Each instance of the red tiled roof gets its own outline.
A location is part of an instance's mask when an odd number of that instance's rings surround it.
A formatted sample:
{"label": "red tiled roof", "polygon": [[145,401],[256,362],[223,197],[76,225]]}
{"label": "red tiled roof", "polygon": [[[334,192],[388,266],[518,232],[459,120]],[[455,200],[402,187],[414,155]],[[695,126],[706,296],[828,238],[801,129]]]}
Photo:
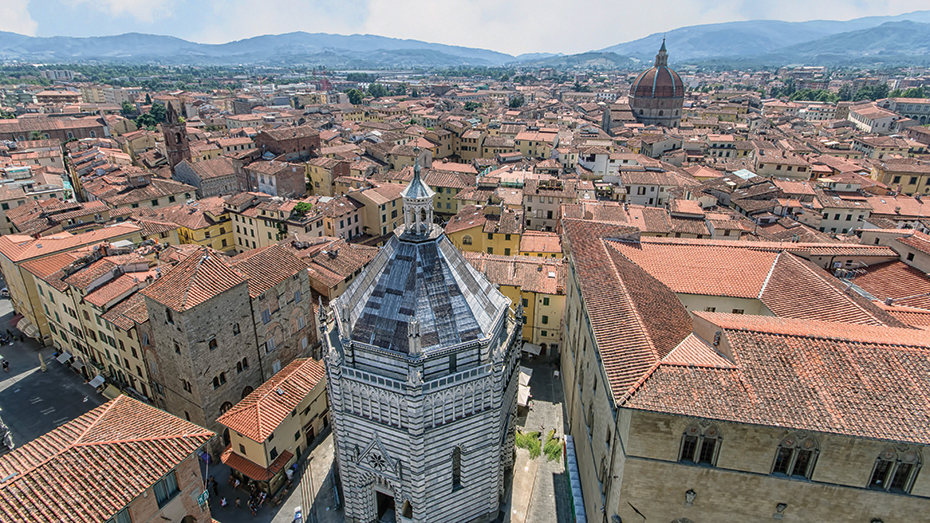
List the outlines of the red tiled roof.
{"label": "red tiled roof", "polygon": [[573,265],[578,276],[584,306],[590,319],[595,339],[614,397],[619,398],[626,394],[651,368],[684,340],[691,333],[691,321],[689,315],[676,296],[669,288],[609,247],[604,239],[619,234],[629,234],[631,228],[599,222],[575,220],[563,220],[564,240],[567,251],[571,253]]}
{"label": "red tiled roof", "polygon": [[695,312],[695,326],[705,322],[722,333],[719,349],[737,364],[734,369],[661,362],[621,404],[629,408],[723,421],[929,445],[930,391],[926,377],[930,371],[930,340],[925,331],[772,317]]}
{"label": "red tiled roof", "polygon": [[301,358],[293,361],[217,419],[217,422],[257,442],[264,442],[274,431],[308,395],[326,375],[322,363],[308,358]]}
{"label": "red tiled roof", "polygon": [[0,253],[14,262],[21,261],[104,241],[138,232],[140,228],[134,224],[120,223],[113,226],[76,235],[72,235],[64,232],[36,239],[27,236],[15,235],[6,235],[0,236]]}
{"label": "red tiled roof", "polygon": [[215,433],[121,394],[115,399],[95,409],[0,458],[0,475],[5,478],[0,484],[0,520],[12,522],[38,522],[96,523],[110,518],[213,438]]}
{"label": "red tiled roof", "polygon": [[284,247],[279,245],[273,245],[266,247],[247,251],[232,259],[232,267],[245,275],[248,281],[250,295],[253,299],[288,278],[306,269],[306,264]]}
{"label": "red tiled roof", "polygon": [[217,255],[206,249],[202,248],[195,250],[172,269],[141,292],[146,296],[163,305],[177,311],[183,311],[194,307],[218,295],[246,282],[246,277],[231,267]]}
{"label": "red tiled roof", "polygon": [[922,272],[900,261],[892,261],[869,266],[863,269],[864,273],[854,278],[853,283],[881,301],[890,298],[894,299],[893,305],[930,310],[930,279]]}

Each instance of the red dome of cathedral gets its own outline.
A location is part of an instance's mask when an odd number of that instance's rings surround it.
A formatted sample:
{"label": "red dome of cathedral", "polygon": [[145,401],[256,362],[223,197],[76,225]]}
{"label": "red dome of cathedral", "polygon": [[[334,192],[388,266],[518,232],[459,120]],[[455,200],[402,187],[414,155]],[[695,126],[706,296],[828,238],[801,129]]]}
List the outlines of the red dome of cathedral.
{"label": "red dome of cathedral", "polygon": [[677,72],[667,67],[667,55],[664,40],[653,67],[640,74],[632,84],[630,91],[631,96],[639,98],[679,98],[684,96],[684,87],[681,79]]}

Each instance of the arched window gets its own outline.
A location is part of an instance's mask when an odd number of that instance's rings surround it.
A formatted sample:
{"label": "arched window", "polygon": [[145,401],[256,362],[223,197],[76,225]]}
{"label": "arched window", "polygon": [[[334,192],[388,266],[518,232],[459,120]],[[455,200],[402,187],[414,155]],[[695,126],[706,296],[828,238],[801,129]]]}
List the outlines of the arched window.
{"label": "arched window", "polygon": [[220,411],[220,415],[224,414],[225,413],[230,410],[233,406],[231,402],[224,402],[221,406]]}
{"label": "arched window", "polygon": [[406,518],[412,518],[412,506],[409,500],[405,500],[402,506],[402,516]]}
{"label": "arched window", "polygon": [[660,110],[658,114],[659,116],[663,116],[664,115],[664,111],[662,110]]}
{"label": "arched window", "polygon": [[218,377],[214,377],[212,381],[213,383],[213,388],[216,389],[220,386],[219,379]]}
{"label": "arched window", "polygon": [[180,144],[182,143],[182,139],[181,134],[179,131],[175,136],[176,140],[176,144]]}
{"label": "arched window", "polygon": [[782,440],[777,450],[772,469],[772,474],[798,478],[810,479],[812,474],[819,450],[819,446],[813,437],[799,437],[795,435],[790,435]]}
{"label": "arched window", "polygon": [[214,338],[209,341],[208,346],[211,351],[217,348],[218,344],[216,339]]}
{"label": "arched window", "polygon": [[471,236],[467,235],[464,235],[462,241],[463,245],[471,245],[473,244],[473,240]]}
{"label": "arched window", "polygon": [[237,373],[241,373],[242,371],[242,363],[241,361],[236,363],[238,364],[236,365],[237,369]]}
{"label": "arched window", "polygon": [[244,388],[241,396],[243,399],[249,395],[254,389],[250,386],[248,386]]}
{"label": "arched window", "polygon": [[640,115],[643,115],[644,113],[643,109],[640,109],[639,112]]}
{"label": "arched window", "polygon": [[722,439],[718,431],[715,426],[710,426],[702,431],[697,425],[691,425],[685,431],[682,438],[679,460],[681,462],[715,466]]}
{"label": "arched window", "polygon": [[173,324],[173,317],[172,313],[170,309],[166,308],[165,311],[166,317],[166,321],[169,323]]}
{"label": "arched window", "polygon": [[452,457],[452,485],[453,489],[461,488],[461,448],[457,446],[453,448]]}
{"label": "arched window", "polygon": [[917,450],[904,447],[904,451],[893,448],[889,448],[883,451],[876,461],[869,481],[868,488],[908,494],[910,492],[921,467],[920,455]]}

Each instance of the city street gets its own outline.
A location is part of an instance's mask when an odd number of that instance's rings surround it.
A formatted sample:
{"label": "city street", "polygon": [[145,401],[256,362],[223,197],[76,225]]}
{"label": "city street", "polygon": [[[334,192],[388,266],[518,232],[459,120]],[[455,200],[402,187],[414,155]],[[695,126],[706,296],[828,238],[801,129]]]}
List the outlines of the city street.
{"label": "city street", "polygon": [[[39,342],[30,338],[18,342],[19,333],[9,324],[13,314],[11,301],[4,297],[0,302],[0,332],[5,333],[8,328],[16,335],[17,341],[0,346],[0,353],[10,364],[9,373],[0,372],[0,417],[10,430],[14,447],[19,447],[105,403],[106,398],[99,394],[69,367],[54,360],[54,347],[39,348]],[[40,371],[39,355],[46,361],[47,371]]]}
{"label": "city street", "polygon": [[[225,464],[211,465],[208,474],[218,481],[218,495],[211,494],[211,509],[213,518],[220,523],[290,523],[294,520],[295,508],[301,507],[305,523],[340,523],[344,521],[342,511],[335,508],[331,475],[334,457],[333,437],[328,431],[318,437],[308,457],[300,460],[298,471],[294,477],[294,486],[280,506],[273,506],[267,501],[254,517],[247,508],[248,492],[241,488],[237,490],[228,484],[230,469]],[[224,508],[220,506],[220,501],[225,496],[228,506]],[[235,499],[239,497],[242,508],[236,509]]]}
{"label": "city street", "polygon": [[[568,426],[564,421],[563,404],[564,398],[561,381],[554,376],[555,368],[551,362],[545,361],[528,362],[524,360],[521,365],[532,369],[533,373],[530,383],[531,394],[530,409],[526,418],[518,418],[518,430],[540,431],[543,439],[549,430],[555,429],[558,437],[563,437]],[[571,492],[568,478],[564,468],[564,458],[549,462],[544,454],[536,458],[536,475],[526,518],[526,523],[558,523],[572,520],[571,507]],[[518,474],[522,471],[518,470],[514,474]]]}

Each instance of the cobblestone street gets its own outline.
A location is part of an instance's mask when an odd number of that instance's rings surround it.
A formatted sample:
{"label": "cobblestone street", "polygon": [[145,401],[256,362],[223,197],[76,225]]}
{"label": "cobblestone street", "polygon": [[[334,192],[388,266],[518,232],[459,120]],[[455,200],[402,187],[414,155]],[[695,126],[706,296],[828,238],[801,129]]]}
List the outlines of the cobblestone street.
{"label": "cobblestone street", "polygon": [[[529,363],[525,361],[521,364],[534,370],[530,383],[531,393],[530,409],[526,418],[518,418],[518,430],[539,431],[544,439],[549,430],[555,429],[557,437],[562,437],[566,429],[563,413],[563,395],[561,381],[554,377],[555,366],[549,362],[537,362]],[[544,453],[536,459],[537,465],[536,476],[527,514],[526,523],[553,523],[571,521],[571,495],[568,478],[565,472],[563,457],[554,461],[548,462]]]}

